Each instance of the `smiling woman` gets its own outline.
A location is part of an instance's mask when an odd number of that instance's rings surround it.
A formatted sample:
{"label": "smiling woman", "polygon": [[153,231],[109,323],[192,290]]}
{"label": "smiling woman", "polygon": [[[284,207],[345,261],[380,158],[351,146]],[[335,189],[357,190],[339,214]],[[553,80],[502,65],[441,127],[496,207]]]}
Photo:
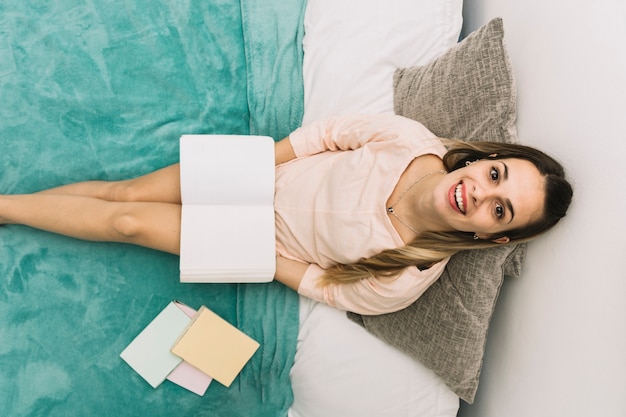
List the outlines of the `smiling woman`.
{"label": "smiling woman", "polygon": [[[491,247],[502,243],[516,243],[529,240],[553,227],[566,214],[573,194],[572,187],[565,178],[563,167],[554,159],[537,149],[521,145],[490,142],[468,142],[441,140],[448,148],[440,152],[429,141],[433,137],[418,130],[410,130],[411,121],[394,116],[367,116],[356,122],[352,119],[333,120],[301,129],[313,137],[335,136],[341,138],[344,149],[334,144],[325,144],[330,149],[355,150],[356,156],[333,156],[332,169],[336,173],[328,178],[344,178],[351,186],[340,189],[344,197],[354,185],[351,178],[368,170],[372,187],[362,189],[351,197],[360,202],[351,207],[351,220],[359,213],[367,210],[360,196],[372,191],[374,185],[371,176],[384,175],[394,179],[392,172],[383,173],[372,169],[390,162],[377,153],[384,142],[385,156],[392,155],[397,168],[406,166],[393,185],[394,189],[387,197],[387,207],[393,206],[393,213],[386,214],[405,244],[381,251],[352,263],[338,263],[328,266],[322,279],[318,279],[315,284],[307,283],[308,275],[300,285],[300,290],[307,289],[306,295],[329,302],[342,291],[326,286],[322,295],[313,290],[320,283],[345,283],[369,279],[374,276],[395,276],[399,282],[410,268],[416,266],[423,272],[437,267],[451,255],[461,250]],[[352,128],[364,143],[359,148],[345,138]],[[407,150],[401,139],[412,134],[408,142],[421,142],[423,148]],[[340,159],[354,158],[355,162],[345,164],[350,168],[338,172],[337,164]],[[309,166],[321,175],[325,168],[324,162]],[[460,194],[466,213],[461,212],[457,204],[457,189]],[[289,137],[299,143],[302,133],[297,131]],[[341,198],[342,207],[334,207],[338,211],[348,206],[347,197]],[[392,220],[399,216],[416,231],[411,230],[400,222]],[[356,246],[360,238],[351,233],[351,245]],[[369,131],[362,125],[371,123],[376,127]],[[362,167],[358,174],[352,173],[355,165]],[[449,172],[445,175],[436,175],[441,168]],[[333,230],[341,231],[341,224],[333,225]],[[376,162],[367,162],[366,156],[373,158]],[[481,218],[475,215],[489,212]],[[404,159],[396,155],[403,152]]]}
{"label": "smiling woman", "polygon": [[[300,128],[276,145],[276,177],[274,206],[276,222],[277,260],[276,278],[301,294],[341,309],[366,314],[384,313],[399,310],[411,304],[440,276],[450,256],[460,250],[524,241],[552,227],[566,212],[572,197],[572,190],[557,162],[538,150],[522,146],[491,143],[450,142],[449,149],[419,122],[393,115],[370,115],[326,119]],[[91,181],[66,185],[29,195],[0,196],[0,222],[25,225],[86,240],[124,242],[178,254],[180,242],[181,203],[179,165],[172,165],[139,178],[114,182]]]}

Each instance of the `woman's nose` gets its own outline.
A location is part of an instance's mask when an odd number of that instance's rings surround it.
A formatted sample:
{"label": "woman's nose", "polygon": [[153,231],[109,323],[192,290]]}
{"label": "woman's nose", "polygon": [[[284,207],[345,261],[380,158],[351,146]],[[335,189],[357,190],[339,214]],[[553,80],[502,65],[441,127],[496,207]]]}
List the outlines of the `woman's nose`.
{"label": "woman's nose", "polygon": [[495,191],[493,187],[476,184],[472,186],[470,198],[475,205],[478,205],[488,199],[491,198]]}

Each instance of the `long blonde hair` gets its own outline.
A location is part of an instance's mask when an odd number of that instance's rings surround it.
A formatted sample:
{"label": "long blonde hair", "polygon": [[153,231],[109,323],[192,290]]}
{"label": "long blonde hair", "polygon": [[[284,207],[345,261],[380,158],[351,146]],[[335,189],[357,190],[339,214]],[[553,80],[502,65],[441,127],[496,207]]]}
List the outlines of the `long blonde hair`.
{"label": "long blonde hair", "polygon": [[[573,195],[572,187],[565,178],[563,167],[555,160],[537,149],[523,145],[488,142],[465,142],[444,140],[449,151],[443,157],[444,167],[450,172],[465,166],[466,161],[474,161],[478,159],[497,159],[514,158],[526,160],[534,164],[545,179],[545,196],[543,217],[539,221],[516,230],[510,230],[503,234],[491,236],[493,240],[505,235],[510,238],[509,243],[519,243],[527,241],[552,228],[566,213]],[[462,250],[486,248],[500,245],[490,240],[474,240],[474,233],[456,232],[423,232],[407,245],[397,248],[385,250],[377,254],[350,264],[338,264],[326,270],[323,283],[348,283],[372,276],[393,277],[409,266],[416,266],[421,269],[428,268],[434,264]]]}

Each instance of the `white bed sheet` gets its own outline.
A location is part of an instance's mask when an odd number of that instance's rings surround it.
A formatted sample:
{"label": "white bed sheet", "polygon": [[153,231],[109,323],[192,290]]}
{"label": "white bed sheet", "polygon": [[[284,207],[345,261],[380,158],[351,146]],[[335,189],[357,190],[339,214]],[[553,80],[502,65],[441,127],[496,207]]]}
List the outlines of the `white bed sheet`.
{"label": "white bed sheet", "polygon": [[377,339],[357,324],[348,319],[345,313],[301,296],[300,301],[300,328],[294,365],[290,373],[295,400],[289,412],[289,417],[330,417],[334,416],[351,417],[455,417],[459,407],[459,398],[431,371],[407,355]]}
{"label": "white bed sheet", "polygon": [[304,52],[303,70],[304,86],[304,108],[303,125],[330,115],[357,113],[393,113],[393,75],[396,69],[426,64],[446,51],[459,40],[462,23],[462,0],[309,0],[305,11],[303,44]]}

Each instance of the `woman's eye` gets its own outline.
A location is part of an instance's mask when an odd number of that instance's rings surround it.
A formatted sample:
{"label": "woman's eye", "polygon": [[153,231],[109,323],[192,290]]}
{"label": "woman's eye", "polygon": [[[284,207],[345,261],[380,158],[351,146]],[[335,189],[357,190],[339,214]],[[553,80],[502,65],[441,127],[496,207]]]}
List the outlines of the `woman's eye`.
{"label": "woman's eye", "polygon": [[496,168],[492,168],[490,171],[490,176],[492,180],[493,181],[497,181],[499,178],[499,173],[497,169]]}
{"label": "woman's eye", "polygon": [[499,204],[497,204],[495,209],[495,213],[498,218],[502,218],[504,215],[504,207]]}

